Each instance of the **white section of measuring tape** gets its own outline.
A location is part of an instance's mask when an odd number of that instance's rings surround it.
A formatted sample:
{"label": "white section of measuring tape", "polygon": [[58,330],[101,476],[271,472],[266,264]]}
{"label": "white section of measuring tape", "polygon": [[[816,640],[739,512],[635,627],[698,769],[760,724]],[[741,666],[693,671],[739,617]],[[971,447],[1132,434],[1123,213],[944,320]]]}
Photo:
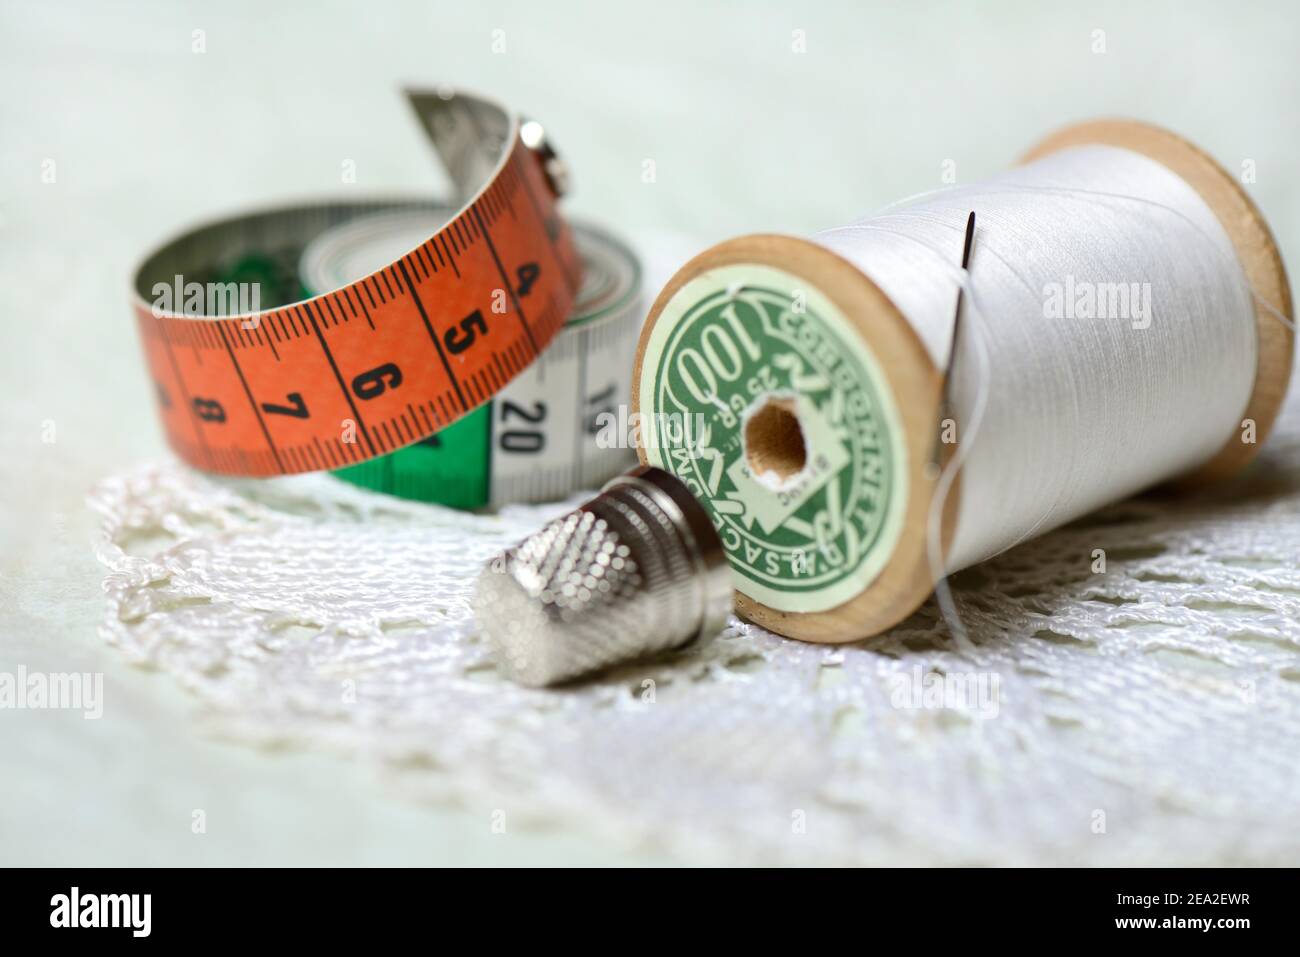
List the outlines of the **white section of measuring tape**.
{"label": "white section of measuring tape", "polygon": [[[486,471],[486,500],[474,503],[496,507],[515,502],[551,500],[602,483],[635,461],[633,450],[608,443],[625,437],[611,428],[602,433],[603,413],[620,422],[619,410],[629,405],[632,358],[641,321],[640,268],[635,256],[621,242],[598,228],[574,223],[574,243],[584,263],[584,276],[570,319],[545,351],[487,403],[488,433],[478,461],[462,463],[465,482]],[[304,287],[316,291],[338,288],[396,258],[439,228],[449,211],[425,205],[363,218],[326,231],[304,249],[300,270]],[[413,490],[409,466],[401,487],[384,487],[382,463],[376,462],[358,482],[369,487],[439,501],[438,492],[416,478]],[[428,450],[410,446],[394,455],[430,454]],[[462,433],[474,425],[453,425]]]}
{"label": "white section of measuring tape", "polygon": [[[595,487],[635,462],[632,448],[599,445],[602,414],[619,420],[619,409],[630,404],[631,367],[642,316],[637,296],[634,301],[603,319],[582,321],[580,312],[536,361],[492,400],[491,505],[498,506],[513,502],[542,501],[562,497],[577,489]],[[584,246],[580,227],[576,232],[580,252]],[[623,438],[611,430],[604,435],[612,440]]]}
{"label": "white section of measuring tape", "polygon": [[[960,488],[962,505],[947,565],[950,571],[981,561],[1024,539],[1206,462],[1239,427],[1253,385],[1258,349],[1250,292],[1228,237],[1200,195],[1164,166],[1135,153],[1114,147],[1093,146],[1068,149],[980,184],[944,191],[908,206],[819,234],[814,240],[850,261],[881,287],[917,331],[939,368],[947,366],[963,228],[970,210],[977,212],[977,228],[951,388],[963,459]],[[1087,292],[1106,305],[1107,317],[1085,317]],[[1138,292],[1138,304],[1122,309],[1120,284]]]}

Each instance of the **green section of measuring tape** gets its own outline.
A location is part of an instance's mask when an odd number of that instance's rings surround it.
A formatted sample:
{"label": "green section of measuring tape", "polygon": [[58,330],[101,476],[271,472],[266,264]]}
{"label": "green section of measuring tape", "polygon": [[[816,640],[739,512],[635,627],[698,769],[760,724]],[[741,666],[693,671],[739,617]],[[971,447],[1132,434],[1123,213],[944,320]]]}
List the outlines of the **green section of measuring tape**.
{"label": "green section of measuring tape", "polygon": [[333,474],[353,484],[409,499],[434,503],[470,510],[486,507],[490,499],[491,406],[490,402],[432,436],[390,454],[337,470]]}
{"label": "green section of measuring tape", "polygon": [[[365,488],[409,499],[472,510],[519,501],[562,497],[584,484],[599,484],[630,463],[631,452],[596,448],[589,423],[593,415],[627,403],[636,328],[640,273],[636,259],[618,240],[589,226],[575,225],[575,239],[585,265],[584,280],[571,318],[542,357],[484,405],[434,435],[389,454],[332,472],[339,478]],[[427,206],[383,213],[334,227],[306,248],[299,268],[303,286],[316,292],[334,288],[376,269],[417,245],[438,228],[444,210]],[[245,271],[279,274],[277,263],[245,264]]]}
{"label": "green section of measuring tape", "polygon": [[[674,473],[702,501],[718,529],[741,590],[770,607],[793,612],[822,611],[844,603],[864,589],[888,563],[901,530],[907,495],[906,450],[900,418],[880,364],[844,315],[826,296],[791,274],[764,265],[740,264],[711,269],[685,284],[664,307],[653,328],[643,356],[639,401],[643,446],[649,462]],[[751,472],[744,443],[747,419],[773,398],[793,405],[806,451],[805,468],[783,482]]]}

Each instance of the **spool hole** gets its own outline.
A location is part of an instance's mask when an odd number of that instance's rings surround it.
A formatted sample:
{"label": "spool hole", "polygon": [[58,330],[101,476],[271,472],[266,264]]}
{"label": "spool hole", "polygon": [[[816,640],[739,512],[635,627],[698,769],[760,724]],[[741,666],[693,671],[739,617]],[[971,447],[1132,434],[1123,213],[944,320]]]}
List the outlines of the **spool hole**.
{"label": "spool hole", "polygon": [[795,408],[797,400],[790,396],[765,396],[746,419],[743,435],[747,462],[752,473],[761,481],[777,489],[785,487],[803,471],[807,463],[807,453],[804,436]]}

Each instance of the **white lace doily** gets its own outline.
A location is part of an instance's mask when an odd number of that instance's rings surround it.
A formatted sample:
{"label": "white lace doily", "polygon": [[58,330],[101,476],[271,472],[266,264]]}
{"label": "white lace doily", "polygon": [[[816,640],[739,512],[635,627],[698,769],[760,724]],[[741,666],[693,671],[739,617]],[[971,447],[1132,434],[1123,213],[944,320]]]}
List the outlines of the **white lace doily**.
{"label": "white lace doily", "polygon": [[1294,400],[1275,437],[1248,476],[1191,498],[1145,498],[1123,503],[957,576],[953,593],[973,644],[953,648],[933,602],[884,637],[839,648],[799,644],[735,621],[723,636],[676,655],[559,690],[526,690],[498,679],[470,621],[466,596],[479,564],[566,507],[516,507],[496,516],[469,515],[369,494],[324,476],[224,485],[172,463],[145,467],[102,482],[91,498],[104,523],[99,555],[107,567],[105,637],[135,659],[156,666],[203,698],[223,732],[257,744],[337,748],[384,768],[389,780],[420,795],[487,808],[512,822],[540,818],[658,847],[693,860],[727,862],[1293,864],[1300,860],[1300,412]]}

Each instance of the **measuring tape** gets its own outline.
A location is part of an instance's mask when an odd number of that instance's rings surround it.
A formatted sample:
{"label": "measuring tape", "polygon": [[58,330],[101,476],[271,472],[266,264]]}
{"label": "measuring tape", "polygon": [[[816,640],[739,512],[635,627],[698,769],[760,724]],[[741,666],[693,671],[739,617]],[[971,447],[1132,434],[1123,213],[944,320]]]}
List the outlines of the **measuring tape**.
{"label": "measuring tape", "polygon": [[465,204],[440,227],[378,270],[333,290],[298,301],[301,291],[285,281],[311,239],[343,222],[410,205],[401,203],[335,203],[282,209],[224,220],[189,232],[149,255],[135,276],[134,307],[165,433],[176,454],[197,468],[230,475],[269,476],[355,465],[429,436],[472,413],[536,360],[570,315],[583,270],[569,229],[555,208],[564,190],[564,170],[538,125],[477,97],[443,91],[407,95]]}
{"label": "measuring tape", "polygon": [[[537,360],[480,407],[448,427],[405,448],[337,471],[338,477],[376,491],[463,508],[495,507],[512,502],[553,500],[578,489],[596,487],[631,464],[636,456],[607,424],[617,422],[618,410],[630,404],[630,370],[641,317],[639,291],[640,270],[634,255],[619,241],[591,225],[573,224],[574,240],[583,265],[583,279],[570,320]],[[453,211],[423,203],[349,222],[323,233],[304,250],[300,271],[301,286],[310,294],[340,287],[382,265],[437,230]]]}

